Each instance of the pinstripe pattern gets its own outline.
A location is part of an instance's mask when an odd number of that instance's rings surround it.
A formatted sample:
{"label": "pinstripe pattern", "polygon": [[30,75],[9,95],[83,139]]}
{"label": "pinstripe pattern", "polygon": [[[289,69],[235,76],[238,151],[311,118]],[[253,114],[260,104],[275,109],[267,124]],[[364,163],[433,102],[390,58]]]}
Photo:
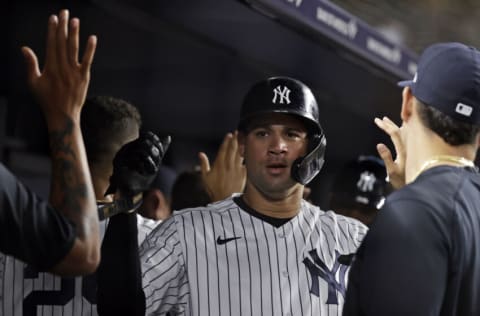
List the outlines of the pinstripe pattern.
{"label": "pinstripe pattern", "polygon": [[[24,263],[10,256],[6,256],[0,253],[0,316],[28,316],[32,315],[45,316],[66,316],[70,315],[81,316],[97,316],[96,305],[96,282],[95,277],[90,276],[82,278],[63,278],[47,273],[39,273],[30,268]],[[153,228],[157,222],[143,218],[137,214],[139,242],[143,241],[145,237]],[[108,220],[100,222],[100,232],[103,239]]]}
{"label": "pinstripe pattern", "polygon": [[[348,267],[337,263],[337,256],[354,253],[365,235],[366,227],[357,221],[324,211],[302,200],[301,212],[287,223],[277,228],[244,211],[231,198],[202,208],[190,209],[178,213],[154,230],[143,243],[140,251],[144,289],[146,296],[147,314],[162,315],[171,309],[180,315],[340,315],[344,299],[341,289],[348,277]],[[322,270],[320,274],[330,271],[333,276],[330,286],[326,279],[311,273],[303,261],[311,261],[313,265],[312,271]],[[240,237],[222,244],[216,242],[218,236],[222,239]],[[316,283],[318,287],[318,296],[314,294]],[[321,269],[323,263],[326,269]]]}

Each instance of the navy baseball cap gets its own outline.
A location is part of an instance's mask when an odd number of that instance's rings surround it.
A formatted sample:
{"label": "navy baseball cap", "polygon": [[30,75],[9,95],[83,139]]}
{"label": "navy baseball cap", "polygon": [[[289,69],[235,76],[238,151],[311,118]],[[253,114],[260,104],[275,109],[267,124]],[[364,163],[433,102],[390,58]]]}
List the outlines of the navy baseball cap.
{"label": "navy baseball cap", "polygon": [[417,72],[412,80],[398,82],[399,86],[406,86],[410,87],[414,96],[419,100],[426,104],[435,108],[454,119],[474,125],[480,125],[480,53],[476,48],[453,42],[434,44],[425,49],[419,60]]}
{"label": "navy baseball cap", "polygon": [[177,177],[177,174],[175,170],[165,165],[160,165],[158,172],[151,184],[149,189],[157,189],[163,192],[165,196],[170,197],[172,192],[173,185]]}
{"label": "navy baseball cap", "polygon": [[383,161],[375,156],[364,156],[362,155],[344,165],[342,169],[337,174],[334,180],[331,192],[338,198],[345,207],[365,207],[371,209],[380,209],[383,205],[386,196],[390,191],[388,186],[386,169]]}

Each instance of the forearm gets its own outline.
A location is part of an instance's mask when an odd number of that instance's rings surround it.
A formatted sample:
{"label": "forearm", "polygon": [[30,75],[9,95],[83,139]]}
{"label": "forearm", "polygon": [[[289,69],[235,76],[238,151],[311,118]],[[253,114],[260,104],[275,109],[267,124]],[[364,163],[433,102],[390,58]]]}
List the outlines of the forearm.
{"label": "forearm", "polygon": [[97,272],[98,287],[97,292],[97,307],[99,315],[116,315],[120,314],[131,315],[144,315],[145,311],[145,299],[142,288],[142,280],[138,248],[137,234],[138,236],[136,213],[122,214],[112,217],[107,228],[101,249],[102,253],[102,259]]}
{"label": "forearm", "polygon": [[47,121],[49,130],[52,165],[52,174],[50,198],[50,202],[53,206],[74,223],[76,227],[77,239],[74,248],[74,255],[72,259],[76,259],[88,266],[97,266],[99,259],[99,239],[98,216],[96,210],[94,194],[78,119],[66,116],[60,119]]}

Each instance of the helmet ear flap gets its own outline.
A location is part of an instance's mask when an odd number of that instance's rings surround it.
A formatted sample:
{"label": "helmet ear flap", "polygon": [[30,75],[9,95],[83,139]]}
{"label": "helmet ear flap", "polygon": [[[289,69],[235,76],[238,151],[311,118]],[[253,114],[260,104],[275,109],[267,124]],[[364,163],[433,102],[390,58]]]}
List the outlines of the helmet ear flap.
{"label": "helmet ear flap", "polygon": [[291,177],[296,181],[304,185],[308,184],[319,172],[323,166],[325,159],[326,142],[326,138],[323,134],[317,135],[319,134],[313,136],[310,140],[311,145],[308,147],[313,148],[304,156],[300,157],[295,160],[292,166],[291,173]]}

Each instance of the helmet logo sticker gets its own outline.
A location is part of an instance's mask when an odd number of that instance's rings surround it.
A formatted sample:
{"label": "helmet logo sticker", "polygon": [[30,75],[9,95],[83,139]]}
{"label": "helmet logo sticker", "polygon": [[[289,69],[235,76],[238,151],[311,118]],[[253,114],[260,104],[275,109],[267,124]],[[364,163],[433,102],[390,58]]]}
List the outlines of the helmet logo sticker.
{"label": "helmet logo sticker", "polygon": [[373,191],[373,188],[376,181],[376,178],[374,174],[370,172],[366,171],[365,170],[362,174],[361,172],[360,178],[356,185],[359,190],[363,192],[369,192]]}
{"label": "helmet logo sticker", "polygon": [[280,85],[273,89],[274,95],[272,101],[272,103],[277,103],[277,99],[278,101],[278,103],[282,104],[287,103],[285,104],[289,104],[291,103],[289,97],[291,90],[287,88],[289,87],[283,86],[283,90]]}

